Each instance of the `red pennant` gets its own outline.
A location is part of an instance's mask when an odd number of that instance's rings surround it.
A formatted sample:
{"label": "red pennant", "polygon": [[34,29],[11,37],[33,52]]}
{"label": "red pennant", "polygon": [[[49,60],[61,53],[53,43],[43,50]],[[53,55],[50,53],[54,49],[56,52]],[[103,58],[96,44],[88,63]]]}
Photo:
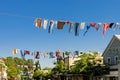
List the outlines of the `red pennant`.
{"label": "red pennant", "polygon": [[92,27],[95,27],[96,25],[96,23],[90,23],[91,28]]}

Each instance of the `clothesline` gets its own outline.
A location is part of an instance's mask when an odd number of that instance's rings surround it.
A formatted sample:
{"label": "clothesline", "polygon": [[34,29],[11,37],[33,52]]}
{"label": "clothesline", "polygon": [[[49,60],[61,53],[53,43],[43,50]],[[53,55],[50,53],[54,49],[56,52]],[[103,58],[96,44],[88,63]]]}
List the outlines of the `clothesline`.
{"label": "clothesline", "polygon": [[77,50],[72,52],[73,51],[62,51],[58,50],[54,51],[44,51],[46,52],[34,51],[32,52],[28,50],[14,49],[12,49],[12,53],[13,55],[20,54],[23,59],[25,59],[25,56],[28,55],[32,56],[36,59],[38,59],[42,57],[45,57],[43,58],[47,57],[51,58],[55,58],[59,59],[64,58],[64,57],[69,55],[70,56],[71,55],[73,57],[78,56],[84,52],[82,52]]}
{"label": "clothesline", "polygon": [[104,36],[108,28],[114,28],[115,30],[119,29],[120,25],[120,22],[116,22],[112,23],[114,22],[105,23],[97,22],[99,23],[95,22],[90,22],[92,23],[84,22],[78,22],[80,21],[76,22],[71,22],[67,20],[68,21],[59,20],[57,21],[45,19],[40,18],[36,18],[34,22],[36,27],[39,28],[44,27],[42,28],[47,29],[48,26],[48,33],[51,33],[53,29],[53,28],[55,25],[57,29],[62,30],[63,29],[65,25],[69,25],[69,32],[71,32],[71,31],[74,27],[75,36],[78,36],[79,34],[79,29],[82,30],[85,28],[86,28],[86,30],[83,35],[85,36],[85,35],[91,27],[96,29],[98,31],[102,26],[103,32],[103,36]]}
{"label": "clothesline", "polygon": [[34,22],[36,27],[39,28],[44,27],[42,28],[47,29],[48,26],[48,33],[51,33],[54,27],[56,26],[58,30],[59,29],[60,30],[64,28],[64,25],[69,25],[69,30],[67,31],[71,32],[71,31],[74,27],[75,36],[79,36],[79,29],[82,30],[86,28],[86,30],[83,34],[85,37],[85,35],[92,26],[94,28],[98,31],[102,26],[103,32],[102,31],[103,35],[104,36],[108,28],[113,28],[115,30],[119,29],[120,25],[120,22],[87,22],[83,21],[83,22],[78,21],[74,22],[70,20],[65,20],[67,21],[63,20],[53,20],[47,19],[43,18],[45,19],[41,18],[38,18],[30,16],[25,16],[13,14],[0,12],[0,15],[11,16],[25,18],[33,18],[36,20]]}
{"label": "clothesline", "polygon": [[36,17],[29,16],[25,16],[16,14],[12,14],[8,13],[0,12],[0,15],[9,16],[17,17],[26,18],[34,18],[35,20]]}

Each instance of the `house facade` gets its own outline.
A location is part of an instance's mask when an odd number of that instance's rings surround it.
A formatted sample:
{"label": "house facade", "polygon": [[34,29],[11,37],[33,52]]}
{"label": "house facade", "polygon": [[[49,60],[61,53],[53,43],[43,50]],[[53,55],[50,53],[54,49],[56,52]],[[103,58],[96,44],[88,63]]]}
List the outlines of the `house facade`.
{"label": "house facade", "polygon": [[110,71],[109,75],[105,75],[104,78],[105,76],[105,80],[120,80],[119,75],[120,77],[119,73],[120,75],[120,70],[119,72],[120,68],[119,66],[120,64],[119,62],[120,58],[120,35],[114,35],[108,45],[103,53],[103,60],[104,64],[105,64],[110,66]]}

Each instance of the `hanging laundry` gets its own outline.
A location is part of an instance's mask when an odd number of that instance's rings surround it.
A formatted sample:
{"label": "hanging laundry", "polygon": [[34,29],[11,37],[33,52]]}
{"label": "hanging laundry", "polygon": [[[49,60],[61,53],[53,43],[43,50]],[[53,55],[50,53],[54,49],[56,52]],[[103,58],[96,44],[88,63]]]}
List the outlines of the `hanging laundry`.
{"label": "hanging laundry", "polygon": [[14,54],[20,53],[20,49],[13,49],[12,52]]}
{"label": "hanging laundry", "polygon": [[115,23],[110,23],[110,24],[109,28],[113,28],[112,27],[114,24]]}
{"label": "hanging laundry", "polygon": [[36,20],[35,18],[35,26],[38,28],[42,27],[42,19],[41,18],[37,18]]}
{"label": "hanging laundry", "polygon": [[51,33],[54,25],[54,21],[52,20],[51,19],[48,31],[48,33]]}
{"label": "hanging laundry", "polygon": [[45,59],[48,55],[48,52],[44,52],[43,55]]}
{"label": "hanging laundry", "polygon": [[63,21],[58,21],[57,24],[57,29],[63,29],[65,22]]}
{"label": "hanging laundry", "polygon": [[79,34],[79,29],[78,31],[79,27],[79,23],[75,23],[75,36],[78,36]]}
{"label": "hanging laundry", "polygon": [[55,57],[53,52],[51,52],[49,53],[50,57],[51,58],[55,58]]}
{"label": "hanging laundry", "polygon": [[58,61],[63,60],[62,56],[58,56],[57,58],[57,62],[60,62]]}
{"label": "hanging laundry", "polygon": [[40,58],[40,52],[38,50],[35,55],[35,58],[38,59]]}
{"label": "hanging laundry", "polygon": [[44,23],[43,28],[46,29],[47,27],[48,20],[44,20]]}
{"label": "hanging laundry", "polygon": [[71,21],[70,23],[69,32],[71,32],[71,31],[74,26],[74,25]]}
{"label": "hanging laundry", "polygon": [[79,56],[79,51],[75,51],[74,53],[74,57]]}
{"label": "hanging laundry", "polygon": [[80,29],[84,29],[85,25],[85,22],[81,22],[80,25]]}
{"label": "hanging laundry", "polygon": [[97,32],[99,30],[102,25],[102,23],[97,23],[96,28]]}
{"label": "hanging laundry", "polygon": [[96,25],[96,23],[90,23],[91,28],[92,27],[95,27]]}
{"label": "hanging laundry", "polygon": [[88,31],[90,28],[90,26],[87,26],[87,30],[85,31],[83,35],[85,36],[85,35]]}
{"label": "hanging laundry", "polygon": [[70,24],[70,22],[68,21],[66,21],[65,24]]}
{"label": "hanging laundry", "polygon": [[26,50],[24,50],[24,54],[27,55],[25,54],[29,55],[30,53],[30,51]]}
{"label": "hanging laundry", "polygon": [[25,59],[25,55],[22,51],[21,49],[20,51],[22,60],[23,59]]}
{"label": "hanging laundry", "polygon": [[105,34],[107,29],[110,28],[110,24],[108,23],[104,23],[103,28],[103,37]]}
{"label": "hanging laundry", "polygon": [[116,22],[118,23],[115,23],[114,28],[114,30],[117,30],[120,25],[120,23]]}
{"label": "hanging laundry", "polygon": [[67,56],[70,55],[71,52],[69,51],[65,51],[65,53]]}
{"label": "hanging laundry", "polygon": [[57,50],[56,53],[56,57],[59,57],[60,55],[60,50]]}

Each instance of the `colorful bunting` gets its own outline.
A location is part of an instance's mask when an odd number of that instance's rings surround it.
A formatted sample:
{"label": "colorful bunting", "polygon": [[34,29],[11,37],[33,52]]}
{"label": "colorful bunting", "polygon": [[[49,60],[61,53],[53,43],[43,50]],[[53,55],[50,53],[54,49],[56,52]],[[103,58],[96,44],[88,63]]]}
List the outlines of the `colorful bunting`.
{"label": "colorful bunting", "polygon": [[24,50],[24,54],[27,55],[25,54],[29,55],[30,53],[30,51],[26,50]]}
{"label": "colorful bunting", "polygon": [[35,58],[38,59],[40,58],[40,52],[38,50],[35,55]]}
{"label": "colorful bunting", "polygon": [[[48,28],[47,27],[47,23],[49,25],[48,30],[48,33],[51,33],[54,25],[56,26],[56,28],[60,30],[63,29],[63,28],[65,24],[69,25],[69,31],[70,33],[73,27],[75,28],[75,36],[78,36],[79,34],[79,30],[78,26],[81,28],[79,29],[84,29],[85,27],[88,29],[83,33],[84,37],[85,35],[88,31],[90,28],[91,27],[92,27],[96,28],[97,32],[100,28],[100,27],[104,27],[102,28],[103,30],[103,35],[105,35],[106,30],[109,28],[113,28],[112,27],[114,24],[114,29],[117,30],[120,25],[120,23],[118,22],[114,23],[110,23],[109,26],[110,27],[106,27],[106,24],[108,23],[102,23],[98,22],[97,24],[97,22],[87,23],[87,24],[84,22],[70,22],[69,20],[65,21],[57,20],[59,21],[50,20],[50,22],[48,19],[44,20],[43,25],[42,24],[42,19],[40,18],[36,18],[35,21],[35,25],[38,29],[39,28],[43,26],[44,29]],[[86,24],[87,26],[85,26]],[[49,24],[48,23],[49,21]]]}
{"label": "colorful bunting", "polygon": [[20,49],[13,49],[12,52],[14,54],[20,53]]}
{"label": "colorful bunting", "polygon": [[38,28],[42,27],[42,19],[41,18],[37,18],[36,20],[35,18],[35,26]]}

